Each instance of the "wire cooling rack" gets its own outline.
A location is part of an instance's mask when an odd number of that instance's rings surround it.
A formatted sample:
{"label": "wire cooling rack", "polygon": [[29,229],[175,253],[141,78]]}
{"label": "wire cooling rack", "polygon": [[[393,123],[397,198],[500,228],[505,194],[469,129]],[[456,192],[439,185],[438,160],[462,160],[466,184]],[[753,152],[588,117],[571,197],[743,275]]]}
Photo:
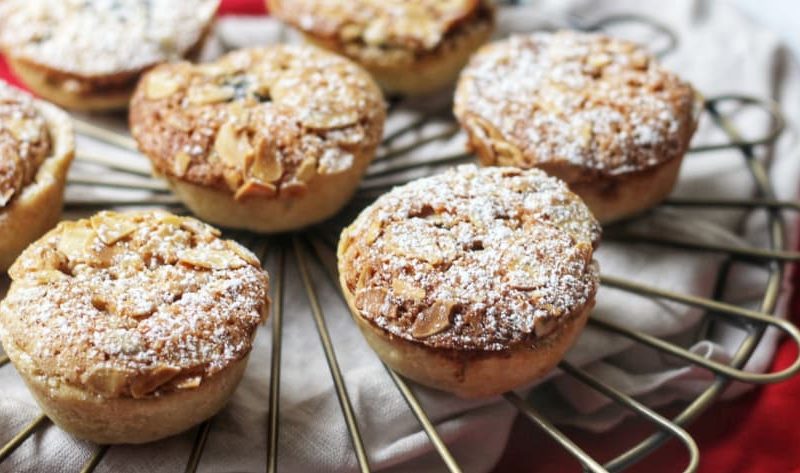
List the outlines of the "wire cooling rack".
{"label": "wire cooling rack", "polygon": [[[696,471],[699,459],[698,447],[684,427],[709,407],[732,380],[757,385],[782,381],[800,370],[800,356],[785,370],[773,373],[751,373],[742,370],[768,327],[774,327],[800,344],[800,332],[793,325],[774,316],[786,264],[800,260],[800,253],[787,250],[782,211],[800,211],[800,202],[776,200],[765,166],[755,155],[755,148],[772,146],[785,127],[777,103],[749,96],[727,95],[706,99],[703,109],[729,142],[692,147],[691,154],[727,149],[738,150],[758,192],[754,199],[736,200],[702,199],[667,199],[661,207],[761,210],[767,214],[767,247],[746,247],[710,244],[642,235],[611,233],[610,239],[726,255],[719,271],[713,296],[708,298],[677,293],[617,277],[601,276],[601,285],[628,292],[630,296],[666,300],[701,309],[708,324],[729,324],[747,332],[728,365],[707,359],[669,341],[616,324],[590,318],[592,325],[714,373],[714,381],[698,396],[669,419],[581,369],[563,361],[558,367],[565,373],[655,426],[657,432],[639,440],[636,445],[602,465],[573,442],[531,403],[512,391],[502,397],[576,458],[587,472],[620,471],[638,462],[670,438],[676,438],[687,450],[688,460],[683,471]],[[300,233],[267,237],[239,232],[228,232],[228,237],[237,238],[267,260],[267,250],[277,252],[277,266],[268,269],[273,280],[272,349],[270,381],[266,472],[277,472],[278,450],[284,289],[287,261],[293,261],[298,267],[360,471],[370,472],[370,462],[339,364],[310,268],[312,264],[320,265],[337,288],[335,244],[344,221],[390,187],[406,182],[407,171],[428,166],[446,166],[475,159],[467,153],[436,157],[409,164],[397,160],[429,142],[458,132],[455,123],[443,132],[401,147],[393,144],[433,119],[430,114],[386,136],[375,164],[368,172],[351,205],[338,218]],[[146,198],[104,200],[92,199],[67,201],[66,208],[77,210],[129,205],[166,207],[178,212],[186,212],[162,182],[150,179],[149,169],[132,162],[115,161],[106,157],[78,152],[78,159],[130,174],[136,180],[97,176],[71,177],[70,184],[149,190],[153,194]],[[758,265],[768,273],[759,310],[747,309],[720,301],[731,266],[742,263]],[[405,379],[386,367],[388,374],[425,432],[447,471],[462,471]],[[720,110],[727,103],[762,109],[771,116],[771,128],[760,138],[746,140],[733,121]],[[678,37],[666,27],[646,18],[629,15],[612,17],[593,24],[572,25],[580,29],[597,30],[616,23],[640,23],[667,39],[660,53],[667,53],[678,44]],[[131,138],[75,119],[78,133],[126,150],[137,150]],[[34,433],[50,424],[42,413],[0,448],[0,464]],[[197,471],[212,424],[211,420],[199,425],[185,472]],[[80,471],[91,472],[99,465],[110,446],[99,446]],[[8,357],[0,355],[0,368],[8,364]]]}

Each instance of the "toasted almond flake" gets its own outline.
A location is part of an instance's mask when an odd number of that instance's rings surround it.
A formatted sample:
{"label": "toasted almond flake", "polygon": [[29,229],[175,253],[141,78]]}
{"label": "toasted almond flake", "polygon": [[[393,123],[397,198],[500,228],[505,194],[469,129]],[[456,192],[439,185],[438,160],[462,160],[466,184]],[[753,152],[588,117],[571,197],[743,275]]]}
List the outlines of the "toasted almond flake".
{"label": "toasted almond flake", "polygon": [[411,329],[412,336],[416,338],[426,338],[444,331],[451,326],[450,317],[456,304],[449,302],[438,301],[418,316]]}
{"label": "toasted almond flake", "polygon": [[277,190],[276,186],[270,183],[261,182],[253,179],[249,179],[237,190],[234,196],[235,200],[241,200],[252,197],[273,197],[277,195]]}
{"label": "toasted almond flake", "polygon": [[364,314],[370,318],[374,318],[383,315],[383,308],[385,304],[387,293],[383,288],[372,288],[370,289],[363,289],[356,294],[355,304]]}
{"label": "toasted almond flake", "polygon": [[179,256],[179,260],[183,263],[195,267],[215,270],[226,269],[236,269],[245,266],[245,261],[238,257],[235,253],[229,251],[206,249],[202,249],[192,249],[183,251]]}
{"label": "toasted almond flake", "polygon": [[221,236],[220,230],[199,220],[189,217],[178,217],[180,220],[178,226],[183,229],[191,232],[197,235],[218,237]]}
{"label": "toasted almond flake", "polygon": [[190,104],[195,105],[206,105],[228,101],[234,97],[235,93],[233,88],[226,86],[220,86],[213,84],[205,84],[200,86],[189,88],[187,98]]}
{"label": "toasted almond flake", "polygon": [[396,296],[412,300],[416,302],[420,302],[425,299],[426,294],[425,290],[408,282],[398,278],[397,278],[392,281],[392,288]]}
{"label": "toasted almond flake", "polygon": [[283,167],[276,150],[267,144],[266,140],[261,140],[259,148],[259,153],[249,169],[249,175],[261,182],[267,182],[271,183],[279,180],[283,173]]}
{"label": "toasted almond flake", "polygon": [[82,380],[90,389],[97,393],[107,397],[117,397],[123,392],[126,385],[127,376],[127,372],[115,368],[100,366],[92,369],[88,373],[83,375]]}
{"label": "toasted almond flake", "polygon": [[308,157],[302,161],[296,172],[296,178],[301,181],[305,182],[309,182],[316,174],[317,160],[312,157]]}
{"label": "toasted almond flake", "polygon": [[28,142],[37,140],[41,132],[41,125],[35,120],[21,117],[19,118],[11,118],[4,123],[4,127],[8,129],[17,141],[26,141]]}
{"label": "toasted almond flake", "polygon": [[159,366],[150,371],[143,373],[138,376],[131,382],[130,389],[132,397],[137,399],[145,397],[155,391],[161,386],[167,383],[180,373],[180,369],[169,366]]}
{"label": "toasted almond flake", "polygon": [[494,148],[497,161],[498,164],[504,166],[512,166],[521,164],[523,160],[521,151],[515,146],[505,141],[497,141],[492,143],[492,147]]}
{"label": "toasted almond flake", "polygon": [[250,264],[254,266],[260,266],[260,263],[257,257],[249,250],[243,246],[235,242],[231,241],[227,241],[226,244],[227,247],[245,261]]}
{"label": "toasted almond flake", "polygon": [[182,85],[180,78],[180,75],[174,75],[163,72],[155,72],[147,75],[146,92],[145,92],[148,99],[155,100],[163,99],[172,95],[179,90]]}
{"label": "toasted almond flake", "polygon": [[552,333],[554,329],[558,326],[558,318],[551,318],[537,317],[534,321],[534,329],[537,337],[543,337]]}
{"label": "toasted almond flake", "polygon": [[182,151],[176,154],[173,164],[173,172],[177,177],[181,177],[185,176],[191,162],[191,157],[185,152]]}
{"label": "toasted almond flake", "polygon": [[193,376],[181,381],[174,386],[179,390],[194,389],[200,386],[202,380],[202,376]]}
{"label": "toasted almond flake", "polygon": [[46,283],[55,282],[63,280],[68,276],[60,271],[49,269],[43,269],[45,270],[40,270],[33,273],[32,278],[39,282]]}
{"label": "toasted almond flake", "polygon": [[214,148],[224,163],[240,170],[244,170],[246,159],[254,151],[245,132],[241,133],[236,131],[236,124],[232,121],[228,121],[220,127],[214,144]]}
{"label": "toasted almond flake", "polygon": [[60,238],[56,248],[70,260],[79,259],[85,255],[94,245],[97,235],[92,228],[87,228],[71,222],[63,224]]}
{"label": "toasted almond flake", "polygon": [[111,245],[133,233],[137,227],[131,220],[115,218],[106,212],[102,212],[90,218],[91,225],[101,240],[107,245]]}

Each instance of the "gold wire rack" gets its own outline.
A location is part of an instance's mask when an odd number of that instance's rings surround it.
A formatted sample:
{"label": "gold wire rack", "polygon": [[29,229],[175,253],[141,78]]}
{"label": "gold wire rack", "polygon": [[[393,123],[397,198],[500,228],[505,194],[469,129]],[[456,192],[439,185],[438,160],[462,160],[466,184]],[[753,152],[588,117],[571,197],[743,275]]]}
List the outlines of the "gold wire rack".
{"label": "gold wire rack", "polygon": [[[777,103],[744,95],[723,95],[706,99],[704,109],[713,124],[727,136],[728,142],[693,147],[689,152],[695,154],[725,149],[738,150],[744,166],[749,170],[758,194],[752,199],[667,199],[661,207],[756,210],[767,213],[767,247],[716,245],[669,238],[610,232],[608,239],[725,255],[711,298],[681,294],[617,277],[601,276],[601,284],[640,297],[666,300],[703,310],[703,318],[710,324],[729,324],[747,332],[728,364],[702,357],[677,344],[618,324],[590,318],[592,326],[614,333],[715,374],[708,388],[669,419],[591,374],[567,362],[559,363],[560,370],[656,427],[656,431],[603,465],[571,440],[530,402],[513,391],[502,397],[561,446],[588,472],[622,471],[643,459],[670,438],[678,439],[689,456],[683,471],[696,471],[699,460],[699,449],[684,427],[707,409],[732,381],[756,384],[780,382],[800,371],[800,354],[786,370],[770,373],[752,373],[743,370],[767,328],[772,326],[800,345],[800,332],[793,324],[774,316],[786,264],[800,261],[800,253],[787,249],[782,211],[800,212],[800,202],[776,200],[765,164],[756,157],[755,149],[773,146],[786,125]],[[436,139],[454,135],[459,130],[455,124],[438,134],[406,146],[392,146],[399,138],[423,126],[437,114],[430,114],[386,136],[376,161],[380,168],[371,167],[350,206],[333,220],[299,233],[267,237],[241,232],[229,232],[229,236],[242,241],[267,261],[267,252],[277,252],[276,267],[268,269],[273,278],[272,345],[265,471],[272,473],[278,470],[278,440],[280,433],[280,391],[285,278],[288,258],[292,254],[303,284],[360,471],[371,472],[369,457],[337,358],[315,282],[309,269],[311,264],[319,264],[335,287],[339,287],[334,250],[339,231],[349,218],[389,188],[408,181],[404,174],[415,168],[446,166],[475,159],[467,153],[433,157],[422,162],[404,163],[394,161]],[[146,198],[104,200],[72,198],[65,206],[74,210],[130,205],[168,207],[180,212],[186,211],[162,183],[150,178],[150,169],[137,163],[113,160],[105,156],[79,153],[78,159],[129,174],[134,180],[98,176],[71,179],[70,184],[148,190],[152,194]],[[731,266],[742,263],[762,267],[768,275],[758,311],[720,301]],[[386,370],[449,472],[462,471],[407,381],[386,366]],[[725,103],[758,108],[771,115],[771,127],[762,137],[746,140],[731,118],[720,110]],[[625,14],[590,24],[573,25],[590,31],[621,22],[639,22],[668,37],[664,55],[678,44],[674,32],[648,18]],[[136,151],[135,143],[128,137],[77,119],[74,124],[78,133],[129,151]],[[47,416],[40,414],[0,448],[0,465],[33,434],[49,425]],[[184,471],[197,471],[214,419],[200,424]],[[80,471],[93,472],[110,447],[99,445]],[[0,355],[0,368],[8,364],[8,357]]]}

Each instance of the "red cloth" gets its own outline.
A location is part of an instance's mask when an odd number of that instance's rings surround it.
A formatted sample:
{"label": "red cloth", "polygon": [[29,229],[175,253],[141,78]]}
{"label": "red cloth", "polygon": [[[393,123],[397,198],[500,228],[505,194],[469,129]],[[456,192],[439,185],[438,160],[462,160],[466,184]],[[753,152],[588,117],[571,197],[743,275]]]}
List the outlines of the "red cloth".
{"label": "red cloth", "polygon": [[[699,445],[701,453],[700,473],[783,473],[800,472],[800,375],[788,381],[762,387],[734,401],[718,403],[692,424],[689,430]],[[520,418],[516,421],[509,445],[495,471],[499,473],[537,471],[552,472],[581,471],[579,465],[560,448],[525,419]],[[566,429],[567,434],[597,459],[608,460],[653,430],[649,425],[632,419],[609,434],[595,435],[573,429]],[[645,473],[674,472],[685,463],[686,457],[682,445],[671,440],[667,445],[629,471]],[[262,14],[266,12],[265,0],[223,0],[220,10],[221,14]],[[772,369],[779,370],[789,365],[797,355],[797,347],[785,340],[779,347]],[[794,322],[800,322],[800,291],[795,291],[791,305]],[[11,75],[5,62],[0,58],[0,78],[21,85]],[[800,271],[794,270],[792,274],[796,289],[800,287]]]}

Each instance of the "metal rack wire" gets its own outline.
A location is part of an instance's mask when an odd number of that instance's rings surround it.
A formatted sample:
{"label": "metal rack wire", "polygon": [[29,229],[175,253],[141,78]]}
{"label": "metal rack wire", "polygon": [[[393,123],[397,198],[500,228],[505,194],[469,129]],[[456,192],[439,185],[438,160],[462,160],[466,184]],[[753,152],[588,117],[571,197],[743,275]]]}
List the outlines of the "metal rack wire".
{"label": "metal rack wire", "polygon": [[[800,371],[800,356],[788,368],[776,373],[751,373],[742,370],[768,327],[774,327],[800,344],[800,331],[791,324],[774,316],[786,263],[800,261],[800,253],[786,250],[782,211],[800,211],[800,202],[776,200],[764,164],[755,156],[754,149],[773,145],[785,126],[777,104],[749,96],[725,95],[705,100],[705,110],[715,125],[727,135],[729,142],[694,147],[689,151],[694,154],[723,149],[737,149],[758,190],[755,199],[735,200],[705,199],[669,199],[660,206],[669,207],[760,210],[767,213],[769,245],[765,248],[713,245],[695,242],[610,232],[611,239],[702,252],[720,253],[727,256],[720,269],[714,294],[709,298],[686,295],[607,275],[602,276],[600,284],[641,297],[667,300],[702,309],[709,323],[733,324],[747,332],[728,365],[707,359],[669,341],[616,324],[591,318],[592,325],[712,372],[715,378],[710,386],[676,415],[668,419],[580,368],[563,361],[559,366],[565,376],[570,376],[655,426],[656,432],[603,465],[572,441],[528,401],[515,392],[504,393],[505,400],[557,442],[590,472],[619,471],[638,462],[670,438],[678,439],[689,456],[683,471],[695,471],[700,451],[684,427],[710,406],[732,380],[760,384],[778,382]],[[280,389],[285,277],[290,254],[298,269],[333,382],[360,471],[370,472],[370,462],[359,427],[358,416],[352,406],[314,280],[309,269],[312,264],[319,264],[338,288],[334,248],[341,222],[334,221],[300,233],[266,238],[239,232],[230,235],[249,245],[266,261],[267,251],[277,252],[276,268],[268,268],[273,279],[272,351],[269,398],[266,472],[277,472],[280,428]],[[422,163],[400,163],[394,161],[430,141],[452,135],[458,131],[455,125],[434,136],[403,147],[392,147],[395,140],[421,126],[430,118],[430,114],[384,138],[384,152],[376,159],[381,168],[371,168],[350,208],[342,215],[351,215],[391,186],[405,182],[404,172],[423,166],[443,166],[473,159],[466,153],[431,158]],[[140,179],[124,180],[101,177],[73,179],[72,184],[143,189],[153,192],[149,198],[109,200],[72,200],[66,204],[73,209],[129,205],[171,206],[180,209],[180,204],[159,181],[149,180],[149,170],[137,163],[126,163],[83,153],[79,159],[127,173]],[[759,310],[750,310],[720,301],[730,267],[741,262],[758,265],[769,272]],[[387,372],[449,472],[457,472],[461,469],[406,380],[386,367]],[[762,136],[751,140],[744,139],[735,124],[719,110],[724,102],[734,102],[741,106],[760,108],[772,116],[772,128]],[[79,133],[127,150],[136,150],[130,138],[76,119],[75,124]],[[33,434],[50,423],[41,413],[0,448],[0,464]],[[213,425],[213,419],[198,426],[193,446],[186,464],[186,472],[196,472]],[[677,45],[677,38],[670,30],[647,19],[626,16],[607,19],[582,28],[593,30],[618,21],[640,21],[670,37],[669,48]],[[99,446],[80,471],[91,472],[99,465],[109,446]],[[7,356],[0,356],[0,367],[9,363]]]}

